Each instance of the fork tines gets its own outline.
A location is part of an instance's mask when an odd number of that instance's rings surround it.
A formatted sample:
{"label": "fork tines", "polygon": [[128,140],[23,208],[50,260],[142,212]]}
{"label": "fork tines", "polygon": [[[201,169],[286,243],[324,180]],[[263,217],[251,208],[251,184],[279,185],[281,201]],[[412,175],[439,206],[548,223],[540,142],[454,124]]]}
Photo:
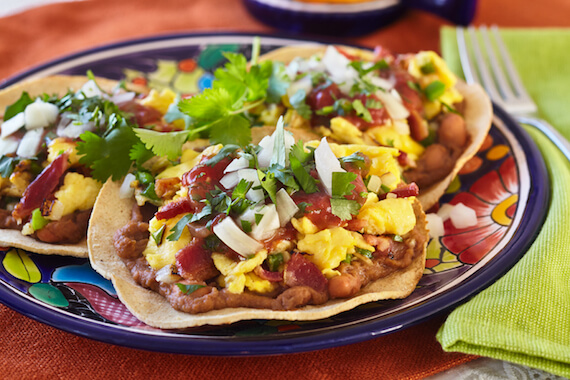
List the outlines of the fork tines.
{"label": "fork tines", "polygon": [[459,54],[465,77],[468,83],[480,83],[485,88],[492,100],[514,113],[531,113],[536,111],[536,106],[526,92],[507,50],[499,33],[497,26],[491,26],[490,30],[485,26],[479,27],[479,32],[472,26],[466,29],[458,27],[456,31]]}

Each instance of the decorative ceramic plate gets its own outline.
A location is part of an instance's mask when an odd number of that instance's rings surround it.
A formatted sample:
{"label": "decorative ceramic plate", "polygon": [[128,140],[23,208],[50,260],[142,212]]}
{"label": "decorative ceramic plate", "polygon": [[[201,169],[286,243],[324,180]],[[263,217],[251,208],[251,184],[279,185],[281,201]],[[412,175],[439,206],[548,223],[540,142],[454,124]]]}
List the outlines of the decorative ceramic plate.
{"label": "decorative ceramic plate", "polygon": [[[259,355],[308,351],[358,342],[401,329],[425,320],[464,301],[496,280],[522,257],[539,231],[545,216],[549,199],[549,184],[544,164],[538,150],[523,130],[502,109],[496,108],[494,123],[487,140],[477,155],[458,176],[441,200],[442,203],[463,203],[476,210],[478,221],[476,226],[458,231],[447,221],[444,236],[429,243],[425,274],[414,292],[407,299],[373,302],[324,320],[300,322],[253,320],[222,326],[212,326],[172,331],[154,329],[137,320],[119,301],[111,283],[93,271],[87,259],[39,255],[16,249],[0,250],[0,302],[32,318],[75,334],[115,344],[156,351],[206,355]],[[88,69],[100,76],[145,84],[157,88],[170,88],[182,93],[194,93],[211,86],[212,70],[224,63],[223,50],[250,54],[253,35],[209,35],[165,36],[122,43],[86,51],[40,66],[6,82],[4,87],[24,79],[54,74],[85,74]],[[284,45],[306,42],[301,40],[262,36],[262,53]]]}

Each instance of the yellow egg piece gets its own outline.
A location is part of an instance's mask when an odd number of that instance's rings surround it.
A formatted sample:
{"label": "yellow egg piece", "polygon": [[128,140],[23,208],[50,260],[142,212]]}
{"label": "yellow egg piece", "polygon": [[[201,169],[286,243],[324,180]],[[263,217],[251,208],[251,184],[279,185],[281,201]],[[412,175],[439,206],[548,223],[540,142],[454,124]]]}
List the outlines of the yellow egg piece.
{"label": "yellow egg piece", "polygon": [[[167,265],[175,264],[175,256],[178,251],[188,245],[192,239],[192,237],[188,229],[184,228],[179,239],[175,241],[168,240],[167,237],[171,234],[171,230],[183,216],[183,213],[172,218],[159,220],[153,217],[149,222],[149,230],[151,236],[143,253],[147,261],[152,268],[158,270]],[[164,228],[160,245],[158,245],[152,235],[157,233],[164,225]]]}
{"label": "yellow egg piece", "polygon": [[342,117],[335,117],[330,120],[330,128],[332,132],[329,136],[338,141],[343,143],[356,144],[364,144],[364,140],[362,138],[363,133],[353,124],[344,118]]}
{"label": "yellow egg piece", "polygon": [[263,293],[274,289],[274,285],[270,282],[259,277],[252,272],[257,266],[262,264],[267,257],[267,250],[262,250],[251,257],[240,262],[236,262],[224,255],[219,253],[213,253],[212,258],[215,266],[219,270],[223,277],[220,282],[224,284],[227,289],[232,293],[237,294],[243,293],[246,287],[250,290]]}
{"label": "yellow egg piece", "polygon": [[304,235],[311,234],[318,232],[318,228],[311,220],[306,217],[303,217],[299,219],[293,218],[292,217],[291,222],[294,228],[299,232]]}
{"label": "yellow egg piece", "polygon": [[403,235],[412,230],[417,222],[413,208],[413,203],[416,197],[400,198],[387,198],[383,200],[378,200],[378,196],[374,193],[369,193],[366,202],[361,208],[357,218],[366,221],[363,232],[367,234],[378,235],[388,234]]}
{"label": "yellow egg piece", "polygon": [[63,152],[68,152],[69,154],[68,160],[71,165],[77,164],[79,160],[76,149],[76,143],[68,139],[64,138],[56,138],[52,140],[48,146],[48,154],[47,161],[51,163]]}
{"label": "yellow egg piece", "polygon": [[374,140],[383,145],[392,146],[398,150],[405,152],[413,159],[417,159],[422,154],[425,149],[423,146],[411,138],[411,136],[398,133],[393,126],[385,126],[381,127],[376,127],[369,129],[366,133]]}
{"label": "yellow egg piece", "polygon": [[187,172],[193,168],[197,164],[201,158],[199,153],[191,149],[183,150],[181,158],[180,164],[170,167],[159,173],[156,177],[157,179],[166,178],[176,177],[181,178],[183,174]]}
{"label": "yellow egg piece", "polygon": [[355,252],[355,246],[364,249],[374,251],[374,247],[366,243],[362,235],[356,232],[347,230],[341,227],[334,227],[336,228],[326,229],[313,234],[308,234],[298,241],[297,246],[298,250],[309,254],[308,259],[314,263],[323,273],[327,277],[332,277],[340,273],[334,269],[339,266],[342,261],[346,259],[347,255]]}
{"label": "yellow egg piece", "polygon": [[345,157],[357,152],[360,152],[365,155],[371,160],[371,164],[369,174],[381,176],[384,174],[389,172],[394,174],[398,178],[400,178],[400,168],[396,159],[399,154],[397,149],[385,146],[374,146],[368,145],[348,144],[344,145],[331,143],[330,146],[336,157]]}
{"label": "yellow egg piece", "polygon": [[87,210],[92,208],[102,186],[102,184],[92,178],[84,176],[78,173],[73,172],[69,172],[65,175],[63,184],[58,191],[55,192],[55,197],[63,206],[63,210],[62,215],[67,215],[79,210]]}
{"label": "yellow egg piece", "polygon": [[141,100],[141,104],[145,106],[153,108],[159,111],[163,116],[167,112],[170,105],[175,101],[176,97],[176,93],[169,89],[164,89],[160,92],[154,89],[152,89],[148,95],[148,96]]}

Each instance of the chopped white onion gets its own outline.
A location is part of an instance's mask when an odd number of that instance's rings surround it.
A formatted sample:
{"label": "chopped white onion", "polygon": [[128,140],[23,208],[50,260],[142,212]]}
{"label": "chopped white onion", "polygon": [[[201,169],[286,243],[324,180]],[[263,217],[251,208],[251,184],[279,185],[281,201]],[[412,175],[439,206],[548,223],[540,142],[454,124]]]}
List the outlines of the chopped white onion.
{"label": "chopped white onion", "polygon": [[409,116],[409,112],[402,103],[401,100],[396,99],[392,94],[382,91],[376,91],[375,94],[380,100],[386,108],[387,111],[392,119],[396,120],[401,119],[405,119]]}
{"label": "chopped white onion", "polygon": [[314,151],[315,163],[316,169],[320,179],[329,195],[332,195],[332,172],[346,172],[342,168],[338,159],[332,151],[325,137],[323,137],[319,145]]}
{"label": "chopped white onion", "polygon": [[169,284],[172,283],[179,281],[181,277],[179,275],[175,274],[172,273],[172,265],[166,265],[157,271],[155,277],[156,281],[163,283]]}
{"label": "chopped white onion", "polygon": [[349,92],[358,77],[358,73],[353,67],[349,66],[350,60],[342,54],[333,46],[328,45],[324,55],[322,61],[330,75],[332,81],[339,85],[340,90],[345,93]]}
{"label": "chopped white onion", "polygon": [[220,184],[227,190],[228,190],[232,189],[238,185],[240,178],[238,174],[238,172],[230,172],[223,176],[220,180]]}
{"label": "chopped white onion", "polygon": [[125,199],[130,198],[133,196],[134,192],[134,188],[131,187],[131,183],[136,180],[136,176],[132,173],[128,173],[125,177],[123,181],[119,190],[119,196],[121,199]]}
{"label": "chopped white onion", "polygon": [[249,160],[246,159],[248,158],[242,157],[238,157],[240,158],[233,159],[229,164],[224,171],[224,173],[227,173],[236,171],[240,169],[250,168],[249,167]]}
{"label": "chopped white onion", "polygon": [[312,82],[311,75],[307,75],[295,82],[291,83],[287,90],[287,96],[290,98],[294,96],[299,90],[303,90],[307,96],[310,92],[311,92],[313,87]]}
{"label": "chopped white onion", "polygon": [[95,124],[92,122],[83,123],[75,122],[71,122],[62,128],[58,128],[56,133],[59,137],[78,138],[82,134],[87,131],[95,131]]}
{"label": "chopped white onion", "polygon": [[120,92],[113,94],[110,99],[110,101],[116,104],[119,104],[128,102],[134,99],[136,94],[133,92]]}
{"label": "chopped white onion", "polygon": [[457,203],[453,208],[449,214],[450,219],[455,228],[461,229],[477,225],[477,216],[475,210],[468,207],[461,203]]}
{"label": "chopped white onion", "polygon": [[37,153],[39,149],[41,143],[43,139],[44,131],[43,129],[33,129],[26,132],[21,140],[17,149],[16,153],[19,157],[28,158],[34,157]]}
{"label": "chopped white onion", "polygon": [[4,138],[11,135],[17,131],[25,125],[25,117],[24,112],[20,112],[8,120],[3,122],[1,126],[1,130],[0,137]]}
{"label": "chopped white onion", "polygon": [[248,235],[238,227],[236,223],[229,217],[226,217],[219,223],[214,226],[213,229],[214,234],[224,243],[230,248],[239,254],[246,257],[254,254],[263,249],[263,245]]}
{"label": "chopped white onion", "polygon": [[267,239],[272,237],[280,226],[279,215],[276,208],[276,205],[272,204],[268,204],[261,208],[257,213],[264,215],[261,219],[258,224],[253,225],[251,233],[251,236],[258,241]]}
{"label": "chopped white onion", "polygon": [[14,153],[17,151],[19,144],[19,139],[18,139],[14,137],[10,136],[8,137],[0,137],[0,155],[5,155],[9,154]]}
{"label": "chopped white onion", "polygon": [[59,109],[56,105],[42,101],[38,98],[39,99],[25,107],[24,111],[25,123],[25,128],[29,130],[39,128],[43,128],[55,122],[59,114]]}
{"label": "chopped white onion", "polygon": [[97,96],[102,96],[102,92],[95,82],[96,81],[90,80],[84,84],[80,90],[87,98],[89,98]]}
{"label": "chopped white onion", "polygon": [[371,84],[377,87],[381,88],[385,90],[389,90],[393,88],[394,84],[394,83],[386,79],[377,76],[372,73],[368,73],[365,77]]}
{"label": "chopped white onion", "polygon": [[279,223],[281,227],[285,226],[299,210],[299,208],[284,188],[281,188],[276,194],[276,208],[279,215]]}
{"label": "chopped white onion", "polygon": [[367,189],[372,192],[377,193],[381,190],[382,180],[376,175],[371,175],[368,182]]}
{"label": "chopped white onion", "polygon": [[[260,141],[258,145],[262,148],[257,157],[258,159],[258,163],[260,168],[265,168],[270,166],[273,157],[274,151],[275,131],[272,135],[266,136]],[[284,135],[285,145],[285,150],[286,164],[288,164],[289,158],[289,154],[292,147],[295,143],[295,139],[293,135],[289,131],[285,131]]]}
{"label": "chopped white onion", "polygon": [[265,199],[264,191],[259,187],[261,187],[261,183],[256,169],[241,169],[237,171],[239,178],[239,180],[243,179],[249,182],[253,183],[251,188],[246,194],[246,198],[254,202],[259,202]]}
{"label": "chopped white onion", "polygon": [[434,213],[430,213],[426,215],[427,228],[429,229],[429,235],[433,238],[435,239],[439,237],[444,235],[444,227],[443,220],[438,214]]}

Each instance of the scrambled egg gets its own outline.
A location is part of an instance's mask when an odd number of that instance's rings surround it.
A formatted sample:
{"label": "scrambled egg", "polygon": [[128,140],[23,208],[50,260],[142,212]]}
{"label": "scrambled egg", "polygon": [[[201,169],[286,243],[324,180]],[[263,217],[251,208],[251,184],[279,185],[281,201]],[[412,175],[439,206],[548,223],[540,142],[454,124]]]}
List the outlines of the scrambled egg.
{"label": "scrambled egg", "polygon": [[148,107],[151,107],[157,110],[162,114],[166,114],[170,105],[173,103],[176,97],[176,93],[169,89],[165,89],[159,92],[153,88],[148,95],[148,96],[141,100],[141,104]]}
{"label": "scrambled egg", "polygon": [[311,233],[307,234],[298,241],[297,246],[300,251],[310,254],[308,259],[314,263],[323,273],[328,278],[341,274],[333,269],[339,266],[342,261],[346,259],[347,255],[355,253],[355,247],[357,247],[371,251],[375,251],[374,247],[366,243],[362,235],[356,232],[347,230],[341,227],[322,230],[316,233]]}
{"label": "scrambled egg", "polygon": [[274,290],[275,285],[271,282],[263,279],[256,275],[253,271],[257,266],[262,264],[267,257],[267,250],[261,250],[251,257],[240,262],[236,262],[230,259],[223,254],[217,253],[212,254],[212,258],[216,267],[222,274],[220,281],[230,292],[237,294],[242,293],[246,288],[252,291],[260,293],[266,293]]}
{"label": "scrambled egg", "polygon": [[176,177],[180,178],[185,173],[192,169],[199,161],[201,157],[199,153],[191,149],[187,149],[182,152],[182,155],[180,160],[180,164],[170,167],[159,173],[156,177],[157,179],[166,178]]}
{"label": "scrambled egg", "polygon": [[[330,130],[333,133],[327,133],[330,137],[336,140],[344,143],[355,144],[364,144],[363,136],[363,132],[359,130],[356,126],[346,119],[342,117],[335,117],[330,120]],[[324,129],[320,132],[324,132],[328,130],[327,128],[321,128]]]}
{"label": "scrambled egg", "polygon": [[366,132],[372,139],[385,146],[392,146],[397,149],[404,152],[409,155],[411,159],[417,160],[423,153],[425,149],[421,144],[412,139],[410,135],[401,134],[392,126],[383,126],[381,127],[375,127],[370,129]]}
{"label": "scrambled egg", "polygon": [[68,160],[70,165],[74,165],[78,163],[79,159],[76,148],[76,143],[65,138],[56,138],[51,141],[48,147],[48,154],[47,161],[50,163],[54,161],[61,153],[65,151],[69,152]]}
{"label": "scrambled egg", "polygon": [[[360,152],[368,157],[371,161],[371,165],[369,171],[369,175],[376,175],[380,177],[384,174],[388,173],[392,173],[396,178],[400,178],[400,167],[395,159],[399,154],[398,150],[390,147],[359,145],[354,144],[342,145],[332,143],[328,143],[336,157],[345,157],[357,152]],[[396,186],[397,183],[394,183],[392,188]]]}
{"label": "scrambled egg", "polygon": [[388,198],[379,201],[378,196],[374,193],[369,193],[366,202],[361,208],[357,218],[366,221],[363,233],[377,235],[388,234],[403,235],[412,230],[416,223],[416,217],[412,205],[416,197],[402,198]]}
{"label": "scrambled egg", "polygon": [[63,211],[61,212],[61,216],[70,214],[78,210],[86,210],[92,208],[95,202],[97,196],[103,184],[90,177],[85,177],[78,173],[70,172],[65,175],[63,184],[58,191],[55,192],[55,197],[63,206]]}
{"label": "scrambled egg", "polygon": [[[177,94],[170,89],[166,88],[159,92],[154,89],[151,90],[147,97],[141,100],[141,104],[155,109],[159,111],[163,116],[167,113],[169,108],[176,100]],[[185,129],[185,124],[183,120],[175,120],[171,123],[177,128],[180,129]]]}
{"label": "scrambled egg", "polygon": [[[185,214],[181,214],[169,219],[163,219],[159,220],[153,217],[149,222],[149,230],[151,235],[146,248],[143,253],[147,261],[152,268],[158,270],[167,265],[175,264],[175,256],[178,251],[188,245],[191,241],[192,237],[188,229],[184,228],[182,233],[179,239],[175,241],[171,241],[165,238],[171,233],[171,230],[182,217]],[[162,240],[161,244],[157,246],[156,242],[152,236],[164,225],[164,230],[162,234]]]}
{"label": "scrambled egg", "polygon": [[[421,51],[412,58],[409,63],[408,71],[411,75],[419,80],[420,86],[424,89],[430,84],[437,80],[441,81],[445,86],[445,92],[436,100],[431,102],[427,100],[424,104],[427,119],[430,119],[439,113],[441,109],[441,102],[449,105],[462,101],[463,97],[455,87],[457,80],[455,76],[448,67],[445,61],[436,53],[432,51]],[[421,68],[427,65],[431,65],[434,70],[432,73],[423,73]]]}

